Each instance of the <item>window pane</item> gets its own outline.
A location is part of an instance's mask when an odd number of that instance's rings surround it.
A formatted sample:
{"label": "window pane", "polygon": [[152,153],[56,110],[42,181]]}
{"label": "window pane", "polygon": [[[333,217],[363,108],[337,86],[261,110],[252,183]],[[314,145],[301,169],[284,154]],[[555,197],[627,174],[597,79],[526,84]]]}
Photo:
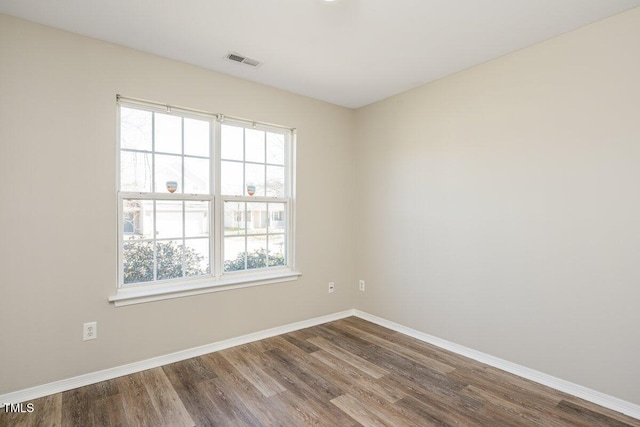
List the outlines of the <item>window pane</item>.
{"label": "window pane", "polygon": [[268,247],[269,251],[268,253],[269,257],[269,266],[286,266],[286,257],[285,248],[286,248],[284,235],[269,235]]}
{"label": "window pane", "polygon": [[267,203],[248,203],[246,217],[247,215],[247,234],[266,234],[267,230]]}
{"label": "window pane", "polygon": [[186,155],[192,155],[196,156],[209,157],[210,133],[210,122],[207,121],[184,118],[184,149]]}
{"label": "window pane", "polygon": [[209,235],[209,223],[210,219],[209,206],[209,202],[189,201],[185,201],[185,233],[186,237],[201,237]]}
{"label": "window pane", "polygon": [[166,239],[183,238],[183,221],[182,210],[183,202],[179,201],[168,201],[158,200],[156,203],[156,236],[160,239]]}
{"label": "window pane", "polygon": [[247,269],[266,268],[267,241],[266,236],[247,236]]}
{"label": "window pane", "polygon": [[254,195],[259,196],[265,196],[265,165],[245,164],[246,174],[246,178],[247,194],[245,194],[250,196],[249,191],[252,187],[255,187],[255,191]]}
{"label": "window pane", "polygon": [[149,200],[123,200],[123,231],[125,240],[152,239],[154,234],[153,219],[153,201]]}
{"label": "window pane", "polygon": [[185,247],[184,256],[185,260],[184,264],[185,270],[185,276],[197,276],[211,273],[210,272],[209,238],[204,239],[187,239],[185,242]]}
{"label": "window pane", "polygon": [[285,193],[285,174],[284,167],[276,166],[267,166],[267,196],[272,197],[284,197]]}
{"label": "window pane", "polygon": [[273,133],[267,132],[267,155],[266,162],[270,164],[284,165],[284,160],[285,156],[284,151],[284,135],[280,134]]}
{"label": "window pane", "polygon": [[245,129],[245,161],[263,163],[265,163],[265,132],[252,129]]}
{"label": "window pane", "polygon": [[123,253],[124,275],[123,279],[125,284],[153,281],[154,257],[154,242],[129,242],[125,241],[123,249]]}
{"label": "window pane", "polygon": [[221,191],[223,195],[244,195],[243,184],[243,163],[221,161]]}
{"label": "window pane", "polygon": [[239,202],[225,202],[224,207],[224,232],[225,236],[234,235],[245,235],[245,203]]}
{"label": "window pane", "polygon": [[185,157],[184,162],[185,173],[184,174],[184,193],[191,194],[209,194],[209,177],[210,179],[209,170],[210,162],[208,159],[204,159]]}
{"label": "window pane", "polygon": [[179,156],[163,155],[155,154],[155,170],[156,174],[155,187],[155,192],[161,193],[165,193],[169,192],[167,188],[168,182],[177,182],[177,188],[176,193],[183,193],[182,184],[182,158]]}
{"label": "window pane", "polygon": [[162,280],[183,277],[183,250],[182,241],[156,241],[156,254],[157,280]]}
{"label": "window pane", "polygon": [[224,269],[226,272],[231,271],[245,270],[245,237],[225,237],[224,242]]}
{"label": "window pane", "polygon": [[121,125],[120,128],[121,148],[152,151],[152,114],[151,112],[121,107],[120,114]]}
{"label": "window pane", "polygon": [[151,154],[139,152],[133,152],[121,151],[121,190],[133,192],[150,192],[152,183],[151,177],[152,165]]}
{"label": "window pane", "polygon": [[155,151],[160,152],[182,154],[182,121],[181,117],[157,113],[155,115]]}
{"label": "window pane", "polygon": [[243,152],[244,148],[243,141],[243,128],[234,126],[222,125],[221,128],[221,158],[229,160],[244,160]]}
{"label": "window pane", "polygon": [[269,230],[268,228],[269,233],[284,233],[286,229],[286,205],[282,203],[269,203]]}

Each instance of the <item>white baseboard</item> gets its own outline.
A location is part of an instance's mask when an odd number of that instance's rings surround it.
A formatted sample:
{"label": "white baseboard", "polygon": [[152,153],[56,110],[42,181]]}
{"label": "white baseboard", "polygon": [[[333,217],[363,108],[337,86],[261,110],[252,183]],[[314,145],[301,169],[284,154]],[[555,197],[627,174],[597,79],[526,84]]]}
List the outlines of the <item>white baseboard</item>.
{"label": "white baseboard", "polygon": [[363,319],[444,349],[519,376],[596,404],[624,414],[640,420],[640,406],[559,378],[495,357],[485,353],[462,346],[401,325],[359,310],[355,310],[354,315]]}
{"label": "white baseboard", "polygon": [[42,397],[157,367],[233,347],[352,316],[356,316],[366,320],[458,354],[566,393],[635,418],[640,420],[640,406],[514,363],[456,344],[355,309],[344,311],[257,332],[230,339],[112,368],[5,394],[0,395],[0,405],[4,403],[22,403]]}
{"label": "white baseboard", "polygon": [[348,310],[340,312],[265,330],[218,342],[181,351],[117,367],[107,369],[70,378],[18,391],[0,395],[0,405],[7,403],[20,403],[30,401],[38,398],[92,384],[150,369],[210,353],[260,340],[333,321],[354,315],[354,310]]}

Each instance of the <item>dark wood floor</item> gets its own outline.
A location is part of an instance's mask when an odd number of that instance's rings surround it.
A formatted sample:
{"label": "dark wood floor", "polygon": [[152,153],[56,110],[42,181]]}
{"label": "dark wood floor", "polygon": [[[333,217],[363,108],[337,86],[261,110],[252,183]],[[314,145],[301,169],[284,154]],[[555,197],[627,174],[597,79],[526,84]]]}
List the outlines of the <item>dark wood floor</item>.
{"label": "dark wood floor", "polygon": [[267,425],[284,426],[319,425],[346,426],[640,426],[640,421],[446,351],[357,318],[353,317],[337,321],[77,389],[32,401],[35,411],[30,414],[0,414],[0,426],[263,426]]}

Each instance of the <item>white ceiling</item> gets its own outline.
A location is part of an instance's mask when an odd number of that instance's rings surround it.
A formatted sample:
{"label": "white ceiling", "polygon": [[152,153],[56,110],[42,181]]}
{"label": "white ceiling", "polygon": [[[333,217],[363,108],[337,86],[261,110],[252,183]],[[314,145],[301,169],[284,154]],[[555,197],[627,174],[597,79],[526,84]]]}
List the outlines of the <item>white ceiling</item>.
{"label": "white ceiling", "polygon": [[[357,108],[511,52],[640,5],[640,0],[337,0],[330,2],[319,0],[43,0],[0,0],[0,12],[189,63],[347,107]],[[230,50],[264,62],[257,68],[230,62],[224,58]]]}

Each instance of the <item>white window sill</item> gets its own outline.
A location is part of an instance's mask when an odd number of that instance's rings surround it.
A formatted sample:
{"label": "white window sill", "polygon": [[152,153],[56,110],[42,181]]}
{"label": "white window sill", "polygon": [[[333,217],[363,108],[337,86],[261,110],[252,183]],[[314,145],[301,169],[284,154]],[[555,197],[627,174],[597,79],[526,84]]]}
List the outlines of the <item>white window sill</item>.
{"label": "white window sill", "polygon": [[284,271],[273,272],[251,275],[241,275],[226,277],[219,280],[211,280],[203,282],[174,284],[155,287],[149,286],[138,286],[130,288],[120,288],[115,295],[109,297],[109,301],[114,303],[116,307],[190,296],[207,293],[285,282],[297,280],[301,273],[288,270]]}

